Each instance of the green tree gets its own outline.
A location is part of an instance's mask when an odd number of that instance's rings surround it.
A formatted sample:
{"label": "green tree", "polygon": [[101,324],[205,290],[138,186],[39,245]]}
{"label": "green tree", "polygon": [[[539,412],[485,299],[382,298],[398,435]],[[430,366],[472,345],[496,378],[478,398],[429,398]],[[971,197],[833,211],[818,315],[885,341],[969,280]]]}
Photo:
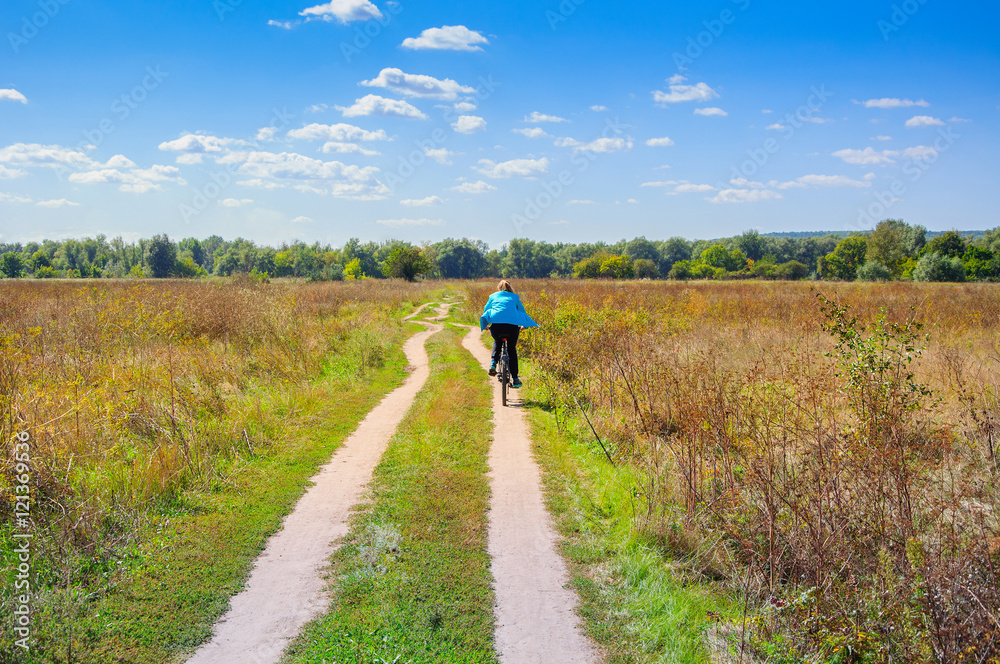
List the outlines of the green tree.
{"label": "green tree", "polygon": [[967,277],[976,280],[990,280],[1000,277],[1000,262],[997,255],[989,249],[979,246],[969,246],[962,257],[962,262]]}
{"label": "green tree", "polygon": [[824,279],[854,281],[857,275],[857,270],[864,262],[867,251],[867,239],[859,236],[853,236],[841,240],[837,245],[834,251],[818,260],[818,269],[820,276]]}
{"label": "green tree", "polygon": [[669,279],[678,280],[687,280],[692,278],[691,261],[689,260],[679,260],[674,262],[667,276]]}
{"label": "green tree", "polygon": [[573,276],[577,278],[582,278],[593,279],[601,277],[601,266],[604,260],[612,255],[606,252],[599,252],[576,263],[573,268]]}
{"label": "green tree", "polygon": [[32,253],[28,262],[32,272],[37,272],[40,268],[47,267],[51,267],[51,262],[46,252],[41,249],[39,249]]}
{"label": "green tree", "polygon": [[675,263],[679,261],[690,261],[692,257],[692,247],[690,242],[683,238],[677,237],[673,237],[665,241],[656,243],[660,254],[660,259],[658,267],[661,274],[668,274]]}
{"label": "green tree", "polygon": [[913,240],[914,229],[901,220],[887,219],[878,224],[867,240],[866,261],[880,264],[889,270],[892,276],[899,276],[902,271],[902,264],[914,253],[911,248],[915,244]]}
{"label": "green tree", "polygon": [[736,239],[736,248],[740,250],[749,260],[758,261],[762,259],[766,252],[766,244],[764,238],[755,230],[748,230]]}
{"label": "green tree", "polygon": [[948,257],[936,252],[930,252],[923,255],[919,260],[912,274],[914,281],[927,282],[960,282],[965,281],[965,269],[959,257]]}
{"label": "green tree", "polygon": [[892,271],[880,262],[873,260],[869,260],[857,269],[857,278],[859,281],[872,282],[882,282],[891,280],[894,276]]}
{"label": "green tree", "polygon": [[355,258],[351,260],[344,266],[343,275],[346,280],[355,280],[364,279],[366,276],[361,266],[361,262],[359,258]]}
{"label": "green tree", "polygon": [[155,235],[148,243],[145,252],[146,263],[149,267],[153,278],[165,278],[171,276],[175,267],[177,256],[177,248],[165,234]]}
{"label": "green tree", "polygon": [[965,252],[967,244],[964,238],[956,230],[951,230],[935,237],[930,240],[921,251],[921,256],[931,253],[937,253],[948,258],[960,258]]}
{"label": "green tree", "polygon": [[714,244],[706,249],[700,254],[699,261],[704,264],[716,268],[722,268],[726,269],[730,261],[730,254],[722,244]]}
{"label": "green tree", "polygon": [[796,260],[791,260],[777,265],[774,271],[775,277],[779,279],[792,280],[798,280],[803,279],[809,275],[809,268],[804,264]]}
{"label": "green tree", "polygon": [[15,251],[10,251],[0,256],[0,275],[9,278],[18,278],[23,276],[24,270],[26,264],[21,254]]}
{"label": "green tree", "polygon": [[387,277],[402,278],[409,282],[415,281],[416,277],[427,273],[432,269],[432,265],[417,247],[400,247],[393,249],[383,267],[383,272]]}
{"label": "green tree", "polygon": [[635,260],[633,265],[634,267],[635,278],[640,279],[657,279],[659,276],[659,271],[656,262],[650,259],[642,258]]}
{"label": "green tree", "polygon": [[601,276],[609,277],[613,279],[629,279],[634,277],[634,267],[632,259],[627,256],[617,256],[613,255],[607,257],[601,262],[600,271]]}
{"label": "green tree", "polygon": [[457,240],[449,238],[433,245],[436,251],[436,262],[442,278],[453,279],[474,279],[482,276],[488,266],[485,258],[486,248],[482,243],[476,244],[467,239]]}

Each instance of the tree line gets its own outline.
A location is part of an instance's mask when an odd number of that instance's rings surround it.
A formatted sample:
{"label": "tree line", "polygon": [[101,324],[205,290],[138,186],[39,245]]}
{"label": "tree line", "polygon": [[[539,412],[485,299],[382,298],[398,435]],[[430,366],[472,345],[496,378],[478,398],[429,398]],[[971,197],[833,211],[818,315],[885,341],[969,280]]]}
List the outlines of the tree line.
{"label": "tree line", "polygon": [[880,281],[895,280],[940,281],[1000,281],[1000,226],[975,237],[953,230],[930,237],[926,228],[887,218],[871,232],[848,235],[788,236],[763,235],[753,230],[728,238],[692,241],[679,237],[656,241],[640,237],[615,243],[551,243],[518,238],[495,250],[481,241],[451,238],[418,246],[398,240],[363,243],[354,237],[341,247],[299,241],[270,248],[242,238],[228,241],[214,234],[206,239],[187,238],[175,241],[163,234],[129,243],[118,237],[110,240],[103,235],[87,239],[0,244],[0,276],[11,278],[189,278],[246,274],[259,278],[297,277],[312,280],[334,280],[393,277],[406,279],[427,278],[468,279],[487,277],[524,278],[566,277],[620,279],[807,279]]}

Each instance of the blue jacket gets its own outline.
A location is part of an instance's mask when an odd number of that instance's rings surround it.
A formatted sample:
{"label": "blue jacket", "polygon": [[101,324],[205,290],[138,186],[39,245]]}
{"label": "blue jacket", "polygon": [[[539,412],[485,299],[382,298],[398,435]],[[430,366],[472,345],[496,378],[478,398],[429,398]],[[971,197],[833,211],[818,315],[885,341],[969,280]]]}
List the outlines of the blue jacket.
{"label": "blue jacket", "polygon": [[539,326],[527,314],[517,294],[505,291],[498,291],[491,294],[484,308],[484,312],[480,319],[481,330],[485,330],[488,325],[493,323],[510,324],[526,328]]}

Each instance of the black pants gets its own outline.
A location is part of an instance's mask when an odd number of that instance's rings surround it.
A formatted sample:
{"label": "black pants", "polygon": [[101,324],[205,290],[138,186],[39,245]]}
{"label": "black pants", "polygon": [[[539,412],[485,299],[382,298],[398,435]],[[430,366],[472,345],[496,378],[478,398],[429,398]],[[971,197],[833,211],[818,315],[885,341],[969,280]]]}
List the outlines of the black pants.
{"label": "black pants", "polygon": [[516,346],[520,330],[518,325],[494,323],[489,328],[494,341],[492,353],[492,360],[498,363],[501,356],[501,344],[498,338],[507,337],[507,346],[509,358],[510,371],[512,378],[518,378],[518,359]]}

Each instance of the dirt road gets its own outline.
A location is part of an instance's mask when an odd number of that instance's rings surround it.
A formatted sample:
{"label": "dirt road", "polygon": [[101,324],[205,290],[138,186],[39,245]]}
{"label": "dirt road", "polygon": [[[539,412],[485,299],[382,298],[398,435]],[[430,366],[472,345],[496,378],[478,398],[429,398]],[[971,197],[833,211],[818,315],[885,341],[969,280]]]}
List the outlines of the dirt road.
{"label": "dirt road", "polygon": [[284,522],[281,530],[270,538],[264,551],[257,560],[244,590],[232,598],[229,611],[217,623],[213,637],[188,660],[188,664],[268,664],[277,662],[290,639],[294,638],[305,624],[322,613],[328,604],[322,573],[328,565],[334,542],[347,534],[352,509],[360,499],[390,439],[429,375],[429,363],[423,344],[442,325],[431,325],[427,331],[416,334],[407,341],[403,349],[413,370],[402,386],[390,393],[366,417],[330,460],[311,480],[315,483],[303,496]]}
{"label": "dirt road", "polygon": [[[490,509],[488,545],[496,595],[496,647],[502,664],[578,664],[598,662],[600,658],[592,643],[584,635],[576,612],[577,596],[567,586],[569,579],[565,563],[556,550],[557,536],[543,501],[539,468],[533,458],[529,433],[516,391],[508,407],[502,407],[500,385],[494,380],[494,438],[489,459],[492,496]],[[473,327],[462,343],[484,367],[488,366],[490,353],[481,342],[479,329]]]}

